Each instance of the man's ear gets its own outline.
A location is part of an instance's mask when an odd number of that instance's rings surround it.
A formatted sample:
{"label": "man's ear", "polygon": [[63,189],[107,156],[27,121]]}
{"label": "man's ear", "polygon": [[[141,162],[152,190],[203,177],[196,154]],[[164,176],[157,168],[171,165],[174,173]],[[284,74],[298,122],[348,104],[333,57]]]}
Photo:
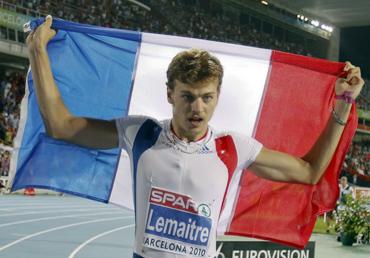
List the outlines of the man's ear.
{"label": "man's ear", "polygon": [[167,88],[167,99],[169,104],[173,104],[174,103],[173,100],[173,94],[174,94],[173,90],[168,87]]}

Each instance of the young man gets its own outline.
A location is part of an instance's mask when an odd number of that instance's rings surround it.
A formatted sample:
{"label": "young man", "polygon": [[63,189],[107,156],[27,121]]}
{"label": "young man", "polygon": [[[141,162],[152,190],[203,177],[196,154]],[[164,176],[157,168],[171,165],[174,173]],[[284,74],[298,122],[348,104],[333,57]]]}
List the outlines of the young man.
{"label": "young man", "polygon": [[[91,148],[111,148],[119,146],[126,149],[130,156],[134,182],[134,196],[136,221],[134,257],[214,257],[216,253],[216,228],[228,182],[234,172],[248,167],[254,174],[271,180],[309,184],[316,184],[329,164],[338,143],[351,108],[351,100],[337,100],[334,109],[333,116],[329,121],[324,131],[308,154],[302,159],[265,148],[254,139],[236,134],[217,135],[208,125],[218,102],[223,74],[223,69],[218,59],[205,51],[194,49],[182,52],[174,57],[167,71],[167,98],[173,109],[173,119],[158,122],[154,118],[136,116],[110,121],[106,121],[72,116],[64,104],[52,75],[46,47],[48,42],[56,33],[50,28],[52,21],[51,17],[47,17],[46,21],[28,36],[27,41],[32,72],[38,101],[47,132],[51,137]],[[349,72],[347,78],[338,80],[335,87],[336,94],[342,96],[347,90],[354,100],[359,94],[364,83],[361,77],[360,69],[347,63],[345,70]]]}

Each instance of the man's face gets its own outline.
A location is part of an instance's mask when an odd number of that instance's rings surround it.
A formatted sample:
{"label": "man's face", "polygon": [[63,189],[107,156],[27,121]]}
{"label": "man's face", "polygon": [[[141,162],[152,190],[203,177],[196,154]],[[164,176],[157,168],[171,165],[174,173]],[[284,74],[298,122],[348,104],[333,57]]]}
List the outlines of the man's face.
{"label": "man's face", "polygon": [[341,178],[341,184],[344,188],[347,184],[347,178]]}
{"label": "man's face", "polygon": [[168,88],[167,93],[168,101],[173,107],[173,113],[172,126],[177,136],[186,141],[198,141],[207,131],[208,127],[208,123],[212,116],[217,105],[219,93],[218,86],[218,79],[211,79],[204,81],[191,84],[185,84],[175,79],[175,85],[173,90]]}

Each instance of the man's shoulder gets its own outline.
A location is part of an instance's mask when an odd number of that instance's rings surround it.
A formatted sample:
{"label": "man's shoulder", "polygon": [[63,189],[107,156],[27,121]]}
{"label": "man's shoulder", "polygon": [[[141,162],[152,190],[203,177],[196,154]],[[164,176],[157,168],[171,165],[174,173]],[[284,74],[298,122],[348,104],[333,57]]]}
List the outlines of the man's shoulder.
{"label": "man's shoulder", "polygon": [[162,126],[163,122],[164,121],[159,121],[156,119],[152,117],[143,115],[128,115],[128,116],[115,119],[117,124],[126,125],[135,126],[135,125],[140,127],[142,125],[146,122],[151,122],[157,124],[158,126]]}
{"label": "man's shoulder", "polygon": [[116,119],[116,125],[119,138],[120,147],[128,150],[129,149],[133,148],[134,142],[142,142],[141,140],[147,141],[151,139],[156,140],[162,131],[163,127],[163,123],[154,118],[148,116],[136,115],[131,115],[125,117]]}

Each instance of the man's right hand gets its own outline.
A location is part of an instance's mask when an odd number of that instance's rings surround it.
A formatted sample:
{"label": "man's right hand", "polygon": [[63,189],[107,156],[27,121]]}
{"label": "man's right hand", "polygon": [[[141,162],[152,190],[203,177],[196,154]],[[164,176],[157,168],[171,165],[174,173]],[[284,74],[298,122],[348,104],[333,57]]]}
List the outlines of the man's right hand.
{"label": "man's right hand", "polygon": [[40,49],[45,49],[49,41],[56,35],[56,31],[53,29],[51,29],[52,21],[52,16],[48,15],[45,20],[46,21],[34,30],[27,36],[26,43],[28,47],[29,51],[32,51]]}
{"label": "man's right hand", "polygon": [[28,35],[27,39],[27,43],[29,51],[29,57],[35,90],[37,99],[47,134],[51,137],[86,147],[103,149],[110,148],[114,148],[118,146],[118,134],[114,119],[110,121],[89,118],[77,117],[70,113],[63,100],[54,79],[46,46],[51,39],[56,35],[56,31],[51,29],[52,21],[52,17],[48,15],[44,23]]}

